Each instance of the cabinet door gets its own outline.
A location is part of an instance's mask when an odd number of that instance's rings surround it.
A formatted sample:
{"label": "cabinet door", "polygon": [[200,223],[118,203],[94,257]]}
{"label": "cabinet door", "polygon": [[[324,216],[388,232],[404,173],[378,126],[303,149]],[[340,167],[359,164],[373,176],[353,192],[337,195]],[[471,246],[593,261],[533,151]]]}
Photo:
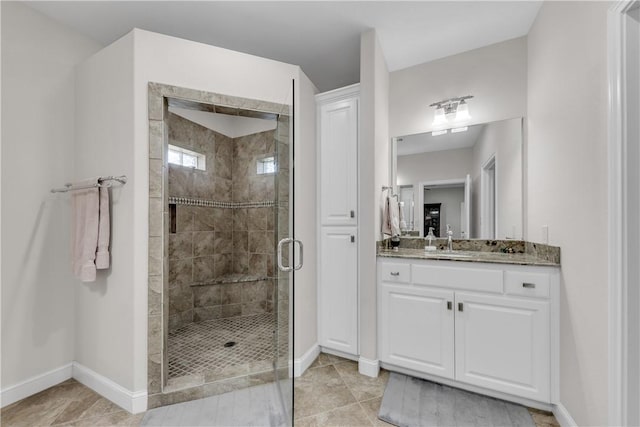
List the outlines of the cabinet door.
{"label": "cabinet door", "polygon": [[450,291],[411,287],[382,282],[380,288],[380,317],[379,321],[381,361],[407,368],[448,378],[454,378],[454,314],[452,307],[454,300],[454,293]]}
{"label": "cabinet door", "polygon": [[356,225],[357,187],[357,155],[358,123],[357,98],[353,98],[322,105],[320,111],[320,200],[321,225]]}
{"label": "cabinet door", "polygon": [[456,352],[456,380],[540,401],[550,402],[550,355],[549,302],[496,296],[489,296],[466,293],[456,293],[456,311],[455,330]]}
{"label": "cabinet door", "polygon": [[357,284],[357,266],[356,227],[323,227],[321,231],[320,251],[319,316],[319,325],[320,345],[332,349],[355,355],[358,355],[358,315]]}

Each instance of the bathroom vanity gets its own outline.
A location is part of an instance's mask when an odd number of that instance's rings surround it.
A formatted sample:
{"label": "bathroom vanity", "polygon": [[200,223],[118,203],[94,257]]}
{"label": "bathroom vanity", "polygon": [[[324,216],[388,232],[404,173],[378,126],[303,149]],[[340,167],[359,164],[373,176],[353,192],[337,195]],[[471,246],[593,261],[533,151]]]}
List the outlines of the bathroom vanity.
{"label": "bathroom vanity", "polygon": [[559,335],[559,297],[560,275],[559,261],[546,259],[531,254],[463,251],[427,253],[421,249],[401,249],[397,251],[379,250],[377,262],[378,292],[378,354],[383,368],[497,397],[542,408],[558,400]]}

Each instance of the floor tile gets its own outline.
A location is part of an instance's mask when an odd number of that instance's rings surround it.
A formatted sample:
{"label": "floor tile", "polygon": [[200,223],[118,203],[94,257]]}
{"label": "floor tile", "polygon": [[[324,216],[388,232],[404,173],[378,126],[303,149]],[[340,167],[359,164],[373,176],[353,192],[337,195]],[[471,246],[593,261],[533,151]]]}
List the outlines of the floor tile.
{"label": "floor tile", "polygon": [[304,375],[295,381],[295,401],[294,405],[296,418],[302,418],[335,409],[339,407],[348,405],[356,402],[355,398],[349,390],[336,370],[333,366],[325,366],[307,370]]}
{"label": "floor tile", "polygon": [[184,376],[201,375],[218,372],[223,372],[236,366],[246,366],[250,363],[265,361],[271,362],[274,358],[273,337],[273,331],[275,327],[274,314],[268,313],[259,315],[218,319],[190,323],[173,331],[169,332],[168,339],[168,375],[170,379]]}
{"label": "floor tile", "polygon": [[81,399],[88,389],[74,380],[69,380],[56,386],[43,391],[6,407],[2,409],[1,413],[3,426],[48,426],[54,423],[55,421],[75,399]]}
{"label": "floor tile", "polygon": [[145,413],[133,415],[126,411],[122,410],[121,411],[106,415],[78,420],[60,426],[67,427],[101,427],[114,426],[137,427],[139,426]]}
{"label": "floor tile", "polygon": [[385,370],[381,370],[377,378],[373,378],[360,374],[358,370],[358,363],[350,361],[333,365],[345,383],[356,399],[359,401],[369,400],[383,395],[389,376],[389,372]]}
{"label": "floor tile", "polygon": [[529,408],[529,411],[537,427],[560,427],[560,425],[553,414],[545,411],[536,410],[536,409]]}
{"label": "floor tile", "polygon": [[347,406],[342,407],[326,412],[319,414],[315,416],[317,427],[334,426],[371,426],[373,425],[359,403],[355,403]]}
{"label": "floor tile", "polygon": [[315,360],[310,366],[309,369],[317,368],[318,367],[327,366],[333,364],[333,360],[325,353],[320,353],[318,357]]}
{"label": "floor tile", "polygon": [[379,419],[378,420],[378,415],[380,407],[382,401],[382,397],[371,399],[360,402],[360,404],[372,425],[378,427],[386,427],[393,425],[388,423]]}

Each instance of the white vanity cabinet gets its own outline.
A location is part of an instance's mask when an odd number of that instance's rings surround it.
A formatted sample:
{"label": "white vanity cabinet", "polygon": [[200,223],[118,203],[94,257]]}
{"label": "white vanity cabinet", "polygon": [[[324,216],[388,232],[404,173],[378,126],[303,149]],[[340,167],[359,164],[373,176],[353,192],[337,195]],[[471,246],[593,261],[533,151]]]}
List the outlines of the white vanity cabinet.
{"label": "white vanity cabinet", "polygon": [[450,378],[454,378],[454,314],[451,308],[454,298],[453,291],[426,288],[416,289],[410,286],[386,283],[382,283],[379,288],[380,308],[381,360],[390,363],[423,372]]}
{"label": "white vanity cabinet", "polygon": [[559,268],[547,267],[432,260],[386,258],[378,257],[379,357],[384,367],[437,381],[442,380],[450,384],[504,398],[516,397],[547,404],[557,399],[557,393],[558,333]]}
{"label": "white vanity cabinet", "polygon": [[359,355],[358,340],[358,181],[358,130],[359,84],[316,95],[318,115],[318,161],[317,165],[318,199],[318,331],[319,343],[323,351],[332,351],[345,356],[355,356]]}

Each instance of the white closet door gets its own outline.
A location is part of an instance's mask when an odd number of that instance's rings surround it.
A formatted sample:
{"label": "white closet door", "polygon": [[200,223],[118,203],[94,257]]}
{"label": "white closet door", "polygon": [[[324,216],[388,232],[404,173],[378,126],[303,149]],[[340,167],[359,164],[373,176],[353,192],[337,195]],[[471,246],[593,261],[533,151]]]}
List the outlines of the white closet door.
{"label": "white closet door", "polygon": [[325,226],[340,225],[356,225],[357,188],[357,150],[358,128],[358,100],[353,98],[322,105],[320,111],[320,188],[321,224]]}
{"label": "white closet door", "polygon": [[322,227],[320,248],[319,319],[319,340],[321,346],[354,355],[358,355],[358,302],[356,229],[355,227]]}

